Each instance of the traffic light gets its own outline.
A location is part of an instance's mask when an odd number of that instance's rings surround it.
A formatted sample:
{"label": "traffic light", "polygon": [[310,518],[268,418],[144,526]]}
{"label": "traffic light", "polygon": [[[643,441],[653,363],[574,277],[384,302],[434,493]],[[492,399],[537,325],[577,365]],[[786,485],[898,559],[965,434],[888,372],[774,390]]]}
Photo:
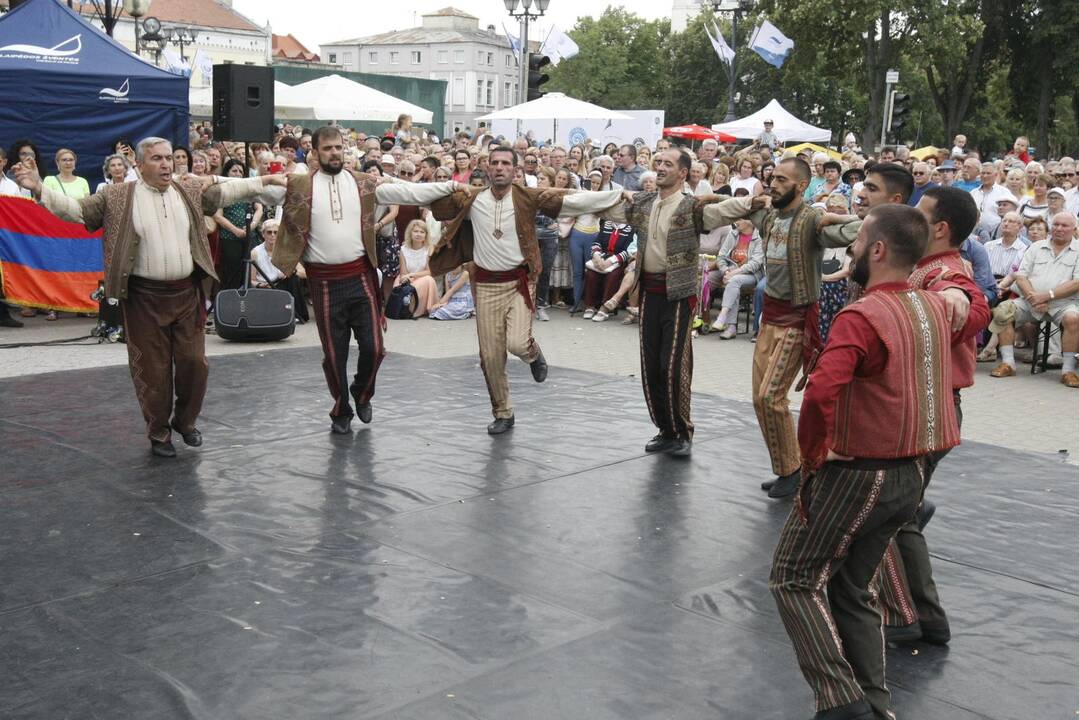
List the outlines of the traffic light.
{"label": "traffic light", "polygon": [[534,53],[529,53],[528,58],[528,69],[527,92],[526,101],[532,101],[541,98],[546,94],[538,88],[543,84],[549,81],[549,76],[541,71],[552,62],[548,56]]}
{"label": "traffic light", "polygon": [[893,137],[897,142],[900,138],[900,134],[909,121],[911,112],[911,96],[906,93],[901,93],[895,92],[893,97],[891,117],[889,129]]}

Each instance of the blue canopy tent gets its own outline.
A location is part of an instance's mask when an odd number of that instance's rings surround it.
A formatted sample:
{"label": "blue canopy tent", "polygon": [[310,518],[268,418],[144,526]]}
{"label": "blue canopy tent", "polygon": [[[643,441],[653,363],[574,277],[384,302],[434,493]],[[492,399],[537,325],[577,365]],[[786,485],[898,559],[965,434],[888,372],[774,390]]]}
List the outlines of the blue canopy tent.
{"label": "blue canopy tent", "polygon": [[148,136],[161,136],[177,144],[187,144],[189,80],[148,64],[56,0],[29,0],[0,18],[0,118],[0,143],[6,148],[17,139],[28,138],[43,152],[41,174],[56,173],[53,155],[58,148],[69,147],[78,154],[77,174],[90,180],[92,189],[101,178],[101,166],[115,139],[122,136],[135,141]]}

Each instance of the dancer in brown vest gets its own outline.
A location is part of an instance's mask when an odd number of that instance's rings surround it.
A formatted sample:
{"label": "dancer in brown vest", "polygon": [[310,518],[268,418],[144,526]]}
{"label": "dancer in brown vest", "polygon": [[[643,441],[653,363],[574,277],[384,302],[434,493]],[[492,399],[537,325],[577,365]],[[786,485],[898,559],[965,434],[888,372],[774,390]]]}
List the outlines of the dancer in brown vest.
{"label": "dancer in brown vest", "polygon": [[[272,261],[287,277],[292,274],[301,258],[306,269],[316,322],[324,354],[323,370],[334,404],[330,412],[332,433],[349,434],[354,413],[348,398],[352,396],[361,422],[370,424],[373,413],[371,405],[378,368],[384,356],[382,299],[377,273],[376,235],[382,224],[374,220],[375,203],[426,205],[465,186],[452,182],[417,184],[402,182],[378,185],[378,177],[362,172],[344,171],[344,147],[340,129],[328,125],[315,131],[312,140],[319,168],[314,174],[289,174],[286,190],[267,193],[275,204],[283,204],[282,219]],[[348,356],[353,334],[359,349],[355,374],[349,383]]]}
{"label": "dancer in brown vest", "polygon": [[810,374],[798,423],[803,472],[798,497],[775,550],[770,585],[803,673],[816,695],[816,720],[870,720],[893,717],[884,671],[884,644],[879,613],[871,606],[869,587],[891,537],[914,516],[922,493],[925,456],[959,444],[958,426],[951,394],[950,330],[945,300],[938,294],[909,288],[907,277],[926,249],[929,227],[921,212],[905,206],[887,205],[872,210],[860,228],[853,249],[852,278],[866,289],[863,297],[836,315],[827,345]]}
{"label": "dancer in brown vest", "polygon": [[19,183],[40,198],[44,206],[64,220],[83,224],[90,232],[104,228],[105,293],[121,301],[132,378],[146,424],[153,454],[162,457],[176,457],[170,431],[177,430],[188,446],[200,446],[203,441],[196,424],[207,388],[208,366],[205,354],[205,297],[216,278],[203,217],[235,202],[255,198],[266,185],[284,185],[284,176],[276,175],[206,185],[194,176],[174,177],[171,142],[150,136],[137,144],[140,181],[106,186],[102,192],[77,200],[43,187],[35,165],[20,163],[14,170]]}

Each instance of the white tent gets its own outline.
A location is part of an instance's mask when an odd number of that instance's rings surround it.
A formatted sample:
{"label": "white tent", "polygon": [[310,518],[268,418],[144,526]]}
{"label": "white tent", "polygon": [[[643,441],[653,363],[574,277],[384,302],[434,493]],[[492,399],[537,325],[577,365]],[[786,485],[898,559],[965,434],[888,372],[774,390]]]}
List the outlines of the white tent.
{"label": "white tent", "polygon": [[[197,117],[212,117],[212,105],[213,101],[212,88],[208,87],[191,87],[189,94],[190,114]],[[287,109],[299,113],[303,110],[293,102],[293,87],[279,81],[274,81],[275,105],[275,115],[280,116],[280,112]]]}
{"label": "white tent", "polygon": [[764,130],[764,120],[773,120],[773,130],[779,141],[784,143],[794,140],[817,142],[828,142],[831,138],[831,131],[809,125],[788,112],[777,100],[773,99],[762,109],[748,116],[729,122],[712,125],[712,129],[729,134],[741,139],[753,139]]}
{"label": "white tent", "polygon": [[410,115],[416,124],[429,124],[434,120],[432,112],[336,74],[332,74],[291,87],[290,107],[278,108],[278,117],[293,120],[315,119],[320,120],[393,122],[402,114]]}
{"label": "white tent", "polygon": [[[477,120],[490,122],[493,130],[507,122],[516,122],[519,133],[522,126],[528,129],[544,128],[539,133],[545,133],[548,123],[551,128],[551,138],[558,142],[574,143],[571,139],[575,128],[583,121],[601,120],[606,122],[633,120],[632,116],[569,97],[562,93],[551,92],[538,99],[511,107],[477,118]],[[567,138],[559,138],[560,124]],[[577,142],[584,141],[582,136]],[[507,134],[504,132],[494,134]]]}

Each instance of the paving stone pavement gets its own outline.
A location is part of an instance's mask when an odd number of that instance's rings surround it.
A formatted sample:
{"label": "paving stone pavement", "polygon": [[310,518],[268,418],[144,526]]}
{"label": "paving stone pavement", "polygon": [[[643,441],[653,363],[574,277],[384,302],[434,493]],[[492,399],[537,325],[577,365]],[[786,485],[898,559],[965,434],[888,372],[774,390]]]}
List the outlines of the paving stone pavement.
{"label": "paving stone pavement", "polygon": [[[1020,365],[1018,377],[1006,379],[989,378],[990,364],[979,364],[976,385],[963,393],[964,421],[963,438],[1019,450],[1057,455],[1064,461],[1076,461],[1071,451],[1079,451],[1079,392],[1061,386],[1059,369],[1031,376],[1029,365]],[[551,322],[536,322],[535,334],[553,370],[562,367],[585,370],[610,376],[638,376],[639,370],[637,326],[622,326],[623,313],[603,323],[585,321],[562,310],[550,310]],[[47,322],[42,315],[28,320],[24,329],[0,328],[0,378],[127,363],[126,347],[85,340],[88,345],[61,345],[6,348],[9,343],[32,343],[85,336],[94,325],[92,319],[63,316],[58,322]],[[754,346],[745,334],[725,342],[713,334],[694,340],[695,364],[693,390],[734,400],[752,401],[750,367]],[[391,321],[386,340],[388,351],[426,358],[445,358],[476,355],[477,345],[473,321],[443,322],[422,319],[414,321]],[[280,349],[319,345],[314,323],[298,326],[295,336],[279,343],[231,343],[209,335],[207,342],[208,356],[253,352],[270,354]],[[693,417],[698,427],[707,425],[708,417]],[[792,393],[792,401],[796,408],[801,398]]]}

